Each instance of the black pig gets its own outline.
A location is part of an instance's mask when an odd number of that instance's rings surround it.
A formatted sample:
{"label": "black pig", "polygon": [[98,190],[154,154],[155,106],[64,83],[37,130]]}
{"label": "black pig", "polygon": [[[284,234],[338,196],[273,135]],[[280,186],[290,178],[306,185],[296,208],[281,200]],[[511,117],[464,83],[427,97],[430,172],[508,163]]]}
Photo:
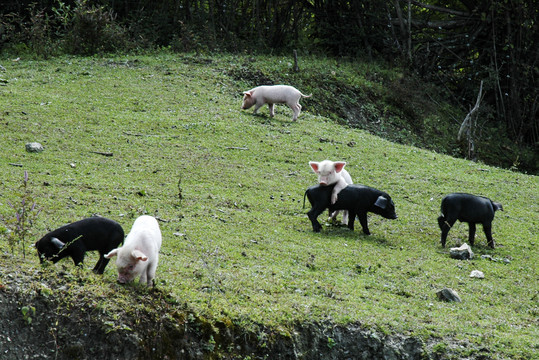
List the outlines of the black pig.
{"label": "black pig", "polygon": [[464,222],[468,222],[469,226],[469,242],[473,247],[476,228],[476,223],[482,223],[489,247],[494,248],[494,243],[491,232],[491,224],[496,210],[503,210],[501,203],[496,203],[485,197],[462,193],[452,193],[443,198],[441,204],[441,209],[442,215],[438,219],[439,226],[441,230],[441,245],[445,247],[448,232],[457,220]]}
{"label": "black pig", "polygon": [[388,219],[396,219],[395,207],[393,202],[388,194],[379,190],[367,186],[359,185],[349,185],[340,192],[336,203],[331,205],[331,199],[332,187],[316,185],[308,188],[305,193],[304,200],[306,195],[312,207],[307,214],[312,224],[313,231],[318,232],[322,229],[317,217],[328,207],[330,213],[337,210],[349,210],[349,217],[348,228],[354,231],[354,225],[355,217],[358,216],[363,231],[366,235],[370,235],[367,220],[367,212],[372,212],[382,216]]}
{"label": "black pig", "polygon": [[109,260],[103,256],[117,247],[124,241],[124,230],[117,222],[103,217],[91,217],[61,227],[55,230],[50,232],[40,239],[35,245],[41,262],[45,260],[51,260],[54,264],[63,258],[70,256],[77,266],[83,263],[86,251],[97,250],[100,255],[99,259],[93,270],[95,273],[102,274]]}

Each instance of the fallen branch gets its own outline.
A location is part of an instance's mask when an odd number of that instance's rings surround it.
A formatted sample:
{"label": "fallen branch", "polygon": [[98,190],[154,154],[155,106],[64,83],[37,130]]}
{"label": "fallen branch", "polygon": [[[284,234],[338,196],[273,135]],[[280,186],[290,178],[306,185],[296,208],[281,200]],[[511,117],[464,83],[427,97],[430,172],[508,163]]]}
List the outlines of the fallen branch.
{"label": "fallen branch", "polygon": [[145,136],[151,136],[149,135],[140,134],[136,133],[132,133],[124,131],[123,134],[130,136],[136,136],[140,137]]}
{"label": "fallen branch", "polygon": [[145,137],[164,137],[177,138],[180,136],[178,135],[163,135],[147,134],[133,133],[124,131],[123,134],[130,136]]}
{"label": "fallen branch", "polygon": [[23,167],[23,164],[13,163],[8,163],[8,165],[18,167]]}
{"label": "fallen branch", "polygon": [[95,151],[91,151],[89,152],[93,153],[109,157],[112,157],[113,155],[113,153],[109,152],[103,152]]}
{"label": "fallen branch", "polygon": [[248,150],[248,148],[244,147],[226,147],[226,149],[241,150]]}

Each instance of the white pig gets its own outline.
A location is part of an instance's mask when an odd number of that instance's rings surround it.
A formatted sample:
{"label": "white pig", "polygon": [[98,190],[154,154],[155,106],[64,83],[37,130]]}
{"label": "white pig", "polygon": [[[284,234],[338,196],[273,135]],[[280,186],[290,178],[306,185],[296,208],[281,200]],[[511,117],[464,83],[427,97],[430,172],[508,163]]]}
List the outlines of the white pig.
{"label": "white pig", "polygon": [[[310,161],[309,164],[314,172],[318,175],[318,181],[320,185],[325,186],[335,184],[331,197],[331,203],[334,204],[337,200],[339,192],[348,185],[353,183],[352,179],[348,172],[344,168],[347,162],[340,161],[334,162],[329,160],[325,160],[321,162]],[[343,223],[348,225],[348,211],[343,211]],[[331,218],[335,220],[338,214],[338,210],[331,214]]]}
{"label": "white pig", "polygon": [[274,104],[279,103],[286,103],[293,111],[293,121],[297,120],[302,107],[299,103],[300,97],[309,97],[313,94],[305,95],[295,88],[287,85],[274,85],[270,86],[260,86],[244,92],[242,109],[248,109],[254,105],[255,105],[254,113],[256,114],[259,108],[267,103],[270,111],[270,116],[274,117]]}
{"label": "white pig", "polygon": [[132,281],[140,274],[139,282],[152,286],[155,275],[158,262],[158,256],[162,241],[162,237],[157,220],[153,216],[143,215],[136,219],[129,233],[126,238],[122,247],[114,249],[104,256],[108,259],[117,255],[116,263],[118,270],[118,282],[123,283],[127,283]]}

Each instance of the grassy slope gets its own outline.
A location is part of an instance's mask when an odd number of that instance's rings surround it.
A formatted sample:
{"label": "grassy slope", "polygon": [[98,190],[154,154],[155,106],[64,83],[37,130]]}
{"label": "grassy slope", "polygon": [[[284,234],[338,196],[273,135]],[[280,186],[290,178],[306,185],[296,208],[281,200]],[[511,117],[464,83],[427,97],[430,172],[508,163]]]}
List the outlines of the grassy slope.
{"label": "grassy slope", "polygon": [[[6,85],[0,88],[1,160],[0,214],[9,215],[7,201],[22,182],[23,170],[29,171],[31,188],[42,212],[33,230],[36,236],[66,223],[97,213],[115,219],[128,231],[135,217],[144,213],[160,217],[164,241],[158,272],[158,285],[208,317],[228,317],[241,324],[266,323],[284,329],[292,322],[330,320],[338,323],[357,322],[389,332],[465,340],[475,345],[469,349],[492,348],[494,358],[516,357],[529,358],[537,351],[537,230],[539,226],[539,182],[536,178],[388,142],[358,130],[347,129],[307,111],[293,124],[290,109],[277,105],[275,118],[270,121],[266,107],[258,117],[239,109],[242,91],[257,84],[244,81],[235,84],[227,74],[246,60],[223,57],[212,61],[186,56],[161,55],[153,57],[91,59],[69,58],[47,61],[4,61]],[[325,227],[321,234],[314,233],[302,207],[303,191],[317,180],[306,163],[327,158],[345,160],[354,181],[388,191],[395,201],[399,220],[391,221],[371,215],[369,223],[373,235],[368,237],[337,227]],[[505,212],[497,213],[494,225],[495,250],[489,250],[479,226],[475,261],[454,261],[440,245],[436,220],[442,195],[455,190],[485,195],[504,204]],[[441,303],[434,293],[445,286],[455,289],[464,300],[458,304]],[[456,224],[448,239],[449,248],[467,238],[467,225]],[[287,59],[271,58],[276,73],[281,68],[281,81],[287,81]],[[47,150],[39,154],[26,153],[23,144],[32,141],[41,142]],[[115,268],[109,265],[104,276],[104,287],[115,281]],[[479,259],[482,254],[511,259],[510,264]],[[479,280],[468,277],[473,269],[484,271],[486,278]],[[329,96],[303,84],[301,91]],[[23,262],[28,267],[38,266],[36,257]],[[85,266],[93,267],[96,255],[91,255]],[[113,152],[110,158],[91,151]],[[311,100],[301,100],[306,109]],[[7,163],[22,163],[22,169]],[[6,241],[0,245],[7,252]]]}

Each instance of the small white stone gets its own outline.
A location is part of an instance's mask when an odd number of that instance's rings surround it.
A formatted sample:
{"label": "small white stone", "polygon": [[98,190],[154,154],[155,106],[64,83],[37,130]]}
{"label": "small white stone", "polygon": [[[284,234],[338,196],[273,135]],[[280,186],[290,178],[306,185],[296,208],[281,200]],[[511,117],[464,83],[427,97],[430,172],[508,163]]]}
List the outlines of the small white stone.
{"label": "small white stone", "polygon": [[473,270],[470,275],[470,277],[475,278],[483,279],[485,277],[483,272],[482,272],[478,270]]}

